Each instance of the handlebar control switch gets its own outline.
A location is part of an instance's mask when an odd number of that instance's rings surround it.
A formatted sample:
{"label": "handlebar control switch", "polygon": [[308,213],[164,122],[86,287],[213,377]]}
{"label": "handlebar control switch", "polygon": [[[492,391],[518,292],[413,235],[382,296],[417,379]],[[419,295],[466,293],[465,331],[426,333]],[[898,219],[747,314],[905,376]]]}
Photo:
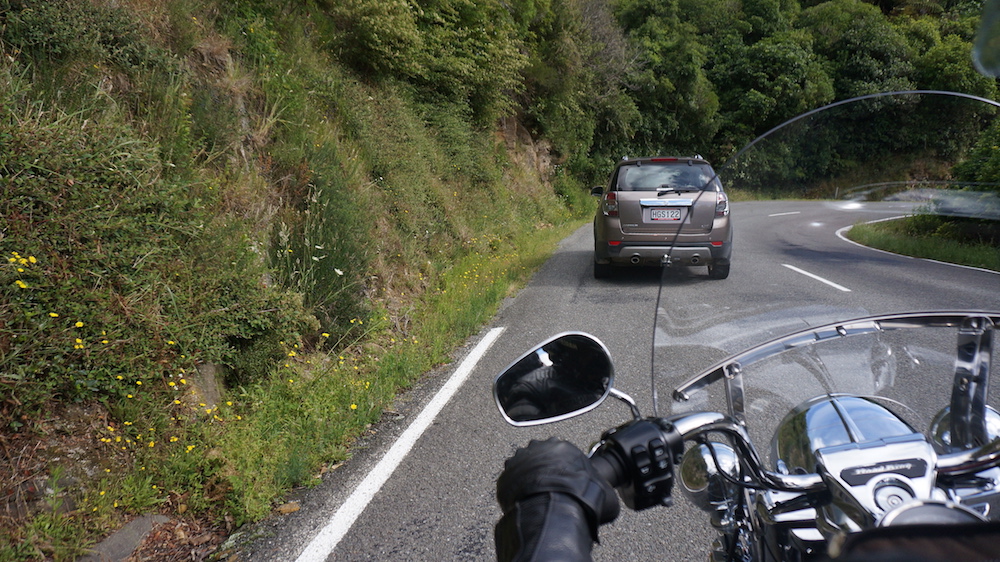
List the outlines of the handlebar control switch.
{"label": "handlebar control switch", "polygon": [[622,500],[629,508],[638,511],[657,506],[672,506],[672,489],[674,482],[674,465],[683,453],[683,441],[679,433],[667,421],[655,419],[645,419],[631,422],[605,433],[596,454],[603,457],[610,457],[624,474],[620,475],[618,490]]}

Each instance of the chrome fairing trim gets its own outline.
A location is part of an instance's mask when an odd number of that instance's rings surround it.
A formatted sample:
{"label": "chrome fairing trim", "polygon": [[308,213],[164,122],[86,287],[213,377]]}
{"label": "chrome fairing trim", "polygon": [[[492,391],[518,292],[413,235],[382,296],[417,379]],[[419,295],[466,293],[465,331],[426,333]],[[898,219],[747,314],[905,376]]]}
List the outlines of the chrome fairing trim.
{"label": "chrome fairing trim", "polygon": [[727,404],[729,404],[730,414],[741,426],[746,426],[745,403],[745,389],[743,383],[743,379],[741,366],[737,362],[726,367],[726,388]]}

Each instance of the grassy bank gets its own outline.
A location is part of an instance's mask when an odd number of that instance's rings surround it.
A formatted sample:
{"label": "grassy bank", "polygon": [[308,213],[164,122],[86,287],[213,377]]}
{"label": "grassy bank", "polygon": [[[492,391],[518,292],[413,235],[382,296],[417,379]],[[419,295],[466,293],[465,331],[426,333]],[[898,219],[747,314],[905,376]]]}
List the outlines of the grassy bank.
{"label": "grassy bank", "polygon": [[904,255],[1000,271],[1000,230],[996,221],[951,218],[929,215],[917,215],[897,220],[857,224],[847,234],[849,238],[864,245]]}
{"label": "grassy bank", "polygon": [[[103,463],[90,456],[81,459],[101,467],[94,478],[70,490],[55,486],[48,507],[20,526],[5,528],[0,560],[72,559],[85,552],[85,548],[138,513],[162,512],[178,519],[198,519],[211,522],[221,534],[270,514],[285,492],[294,487],[313,484],[325,469],[350,457],[350,442],[380,419],[398,393],[423,374],[447,361],[450,352],[492,317],[502,300],[521,285],[548,256],[557,242],[580,224],[572,222],[508,241],[505,252],[470,254],[443,271],[425,298],[414,302],[409,318],[413,328],[404,335],[393,327],[386,309],[353,321],[360,328],[355,340],[331,353],[297,351],[297,345],[289,345],[286,360],[263,381],[224,391],[218,404],[185,400],[181,389],[176,399],[162,404],[171,415],[164,421],[143,404],[133,404],[133,415],[111,417],[88,436],[93,455],[107,457]],[[47,481],[56,484],[68,471],[55,461],[48,464]],[[195,382],[182,376],[176,379],[177,386],[191,385]],[[63,509],[71,501],[74,509]]]}

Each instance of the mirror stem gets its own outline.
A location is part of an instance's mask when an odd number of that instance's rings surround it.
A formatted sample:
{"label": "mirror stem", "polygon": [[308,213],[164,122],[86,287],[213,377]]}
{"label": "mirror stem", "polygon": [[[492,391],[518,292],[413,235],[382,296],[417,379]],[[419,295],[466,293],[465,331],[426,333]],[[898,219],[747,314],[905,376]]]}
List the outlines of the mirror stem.
{"label": "mirror stem", "polygon": [[611,388],[609,394],[628,405],[635,420],[639,420],[642,419],[641,413],[636,403],[632,397],[625,393],[614,388]]}

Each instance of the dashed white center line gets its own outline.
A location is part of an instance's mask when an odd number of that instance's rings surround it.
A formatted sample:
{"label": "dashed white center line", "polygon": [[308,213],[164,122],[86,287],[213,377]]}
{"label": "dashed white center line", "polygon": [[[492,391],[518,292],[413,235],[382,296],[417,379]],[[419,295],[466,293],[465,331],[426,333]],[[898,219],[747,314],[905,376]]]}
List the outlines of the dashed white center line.
{"label": "dashed white center line", "polygon": [[826,284],[843,292],[851,292],[850,289],[811,273],[791,265],[787,264],[781,264],[785,267],[791,270],[816,280]]}
{"label": "dashed white center line", "polygon": [[776,217],[781,216],[794,215],[801,214],[801,212],[799,211],[795,211],[793,212],[786,212],[771,214],[767,215],[770,217]]}
{"label": "dashed white center line", "polygon": [[505,328],[499,327],[489,331],[462,362],[450,378],[358,486],[328,522],[299,555],[296,562],[318,562],[325,561],[380,489],[404,459],[412,447],[464,382],[485,353]]}

